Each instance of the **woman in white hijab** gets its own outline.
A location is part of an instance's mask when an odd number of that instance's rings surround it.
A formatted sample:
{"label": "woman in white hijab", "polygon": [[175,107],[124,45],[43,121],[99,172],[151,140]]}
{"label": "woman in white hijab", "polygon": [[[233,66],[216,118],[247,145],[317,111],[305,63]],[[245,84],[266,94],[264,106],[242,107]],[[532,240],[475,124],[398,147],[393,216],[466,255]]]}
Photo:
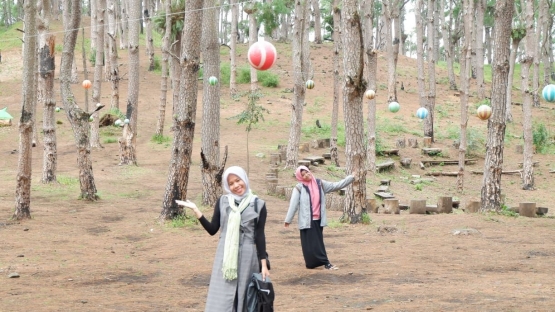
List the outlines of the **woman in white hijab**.
{"label": "woman in white hijab", "polygon": [[264,231],[267,213],[265,203],[251,192],[246,172],[240,167],[233,166],[225,170],[222,179],[222,185],[226,194],[221,196],[215,206],[212,220],[208,221],[193,202],[187,201],[176,201],[181,205],[191,209],[207,232],[212,236],[222,229],[212,270],[205,311],[210,312],[219,312],[223,311],[236,312],[246,311],[245,299],[247,287],[253,273],[261,272],[263,279],[270,275],[266,260],[266,244]]}

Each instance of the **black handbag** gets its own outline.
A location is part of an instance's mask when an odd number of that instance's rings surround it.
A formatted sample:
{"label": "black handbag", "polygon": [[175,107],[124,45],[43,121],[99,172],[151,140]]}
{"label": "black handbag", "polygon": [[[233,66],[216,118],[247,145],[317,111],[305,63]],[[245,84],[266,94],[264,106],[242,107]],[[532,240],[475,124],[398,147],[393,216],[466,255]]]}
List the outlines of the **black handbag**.
{"label": "black handbag", "polygon": [[247,288],[247,300],[246,307],[248,312],[274,312],[273,304],[275,297],[275,295],[272,283],[268,276],[264,282],[262,279],[262,275],[258,273],[253,273],[251,280]]}

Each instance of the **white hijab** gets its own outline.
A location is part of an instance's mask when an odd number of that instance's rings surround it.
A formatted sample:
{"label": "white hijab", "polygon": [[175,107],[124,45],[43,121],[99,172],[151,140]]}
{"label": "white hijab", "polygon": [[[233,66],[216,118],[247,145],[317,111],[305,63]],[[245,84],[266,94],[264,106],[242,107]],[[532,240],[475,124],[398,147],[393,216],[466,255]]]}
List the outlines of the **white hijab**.
{"label": "white hijab", "polygon": [[[239,241],[240,231],[241,215],[242,211],[248,207],[252,199],[253,195],[249,187],[246,173],[241,167],[233,166],[224,171],[222,184],[226,192],[231,210],[229,214],[227,223],[226,240],[224,244],[224,251],[222,269],[224,279],[229,280],[233,280],[237,278],[238,266]],[[246,191],[241,195],[234,194],[229,187],[228,178],[231,173],[239,177],[245,184]],[[239,206],[235,205],[235,201],[239,202]]]}

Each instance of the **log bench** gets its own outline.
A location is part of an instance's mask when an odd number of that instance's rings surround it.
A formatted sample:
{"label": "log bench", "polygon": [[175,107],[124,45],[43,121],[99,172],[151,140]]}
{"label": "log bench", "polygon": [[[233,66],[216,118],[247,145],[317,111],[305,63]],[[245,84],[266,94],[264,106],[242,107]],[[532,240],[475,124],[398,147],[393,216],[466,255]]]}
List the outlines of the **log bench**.
{"label": "log bench", "polygon": [[376,164],[376,170],[379,172],[383,170],[388,170],[394,168],[394,161],[388,161],[378,164]]}
{"label": "log bench", "polygon": [[308,160],[298,160],[297,163],[298,166],[307,166],[305,167],[310,168],[311,162]]}
{"label": "log bench", "polygon": [[306,160],[310,161],[311,164],[317,166],[320,164],[324,164],[325,162],[325,161],[324,157],[320,156],[308,156],[303,158]]}
{"label": "log bench", "polygon": [[374,192],[374,194],[375,196],[380,198],[383,199],[390,199],[394,198],[394,195],[388,192]]}
{"label": "log bench", "polygon": [[[428,166],[437,165],[458,165],[460,161],[456,160],[439,160],[431,159],[427,159],[425,160],[421,160],[421,163]],[[474,159],[465,159],[465,164],[471,164],[476,162],[478,160]]]}
{"label": "log bench", "polygon": [[399,153],[399,149],[391,149],[387,150],[383,150],[379,153],[382,155],[390,156],[393,155],[397,155],[398,157]]}
{"label": "log bench", "polygon": [[422,153],[427,155],[432,156],[441,154],[442,150],[440,148],[436,148],[426,147],[428,148],[423,148],[421,149]]}

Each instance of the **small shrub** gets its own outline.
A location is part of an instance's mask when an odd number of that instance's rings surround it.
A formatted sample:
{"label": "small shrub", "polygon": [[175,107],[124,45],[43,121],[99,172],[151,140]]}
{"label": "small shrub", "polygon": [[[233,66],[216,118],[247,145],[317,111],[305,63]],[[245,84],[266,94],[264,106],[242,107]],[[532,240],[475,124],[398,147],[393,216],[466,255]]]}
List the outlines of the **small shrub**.
{"label": "small shrub", "polygon": [[158,135],[156,134],[152,136],[151,141],[157,143],[157,144],[161,144],[166,143],[171,141],[171,138],[168,136]]}
{"label": "small shrub", "polygon": [[548,144],[549,140],[549,133],[547,129],[543,123],[535,123],[533,129],[533,143],[538,153],[544,153]]}
{"label": "small shrub", "polygon": [[371,218],[369,214],[365,212],[366,213],[362,213],[361,218],[361,223],[364,224],[368,225],[369,224],[372,222]]}
{"label": "small shrub", "polygon": [[108,137],[103,139],[103,143],[108,144],[114,143],[118,142],[118,139],[114,137]]}
{"label": "small shrub", "polygon": [[170,221],[169,226],[169,227],[174,228],[180,228],[192,226],[198,224],[198,219],[192,216],[188,216],[186,215],[180,214]]}
{"label": "small shrub", "polygon": [[257,75],[258,79],[262,86],[267,87],[271,87],[273,88],[278,87],[279,83],[279,78],[277,75],[270,72],[264,71],[258,71]]}

